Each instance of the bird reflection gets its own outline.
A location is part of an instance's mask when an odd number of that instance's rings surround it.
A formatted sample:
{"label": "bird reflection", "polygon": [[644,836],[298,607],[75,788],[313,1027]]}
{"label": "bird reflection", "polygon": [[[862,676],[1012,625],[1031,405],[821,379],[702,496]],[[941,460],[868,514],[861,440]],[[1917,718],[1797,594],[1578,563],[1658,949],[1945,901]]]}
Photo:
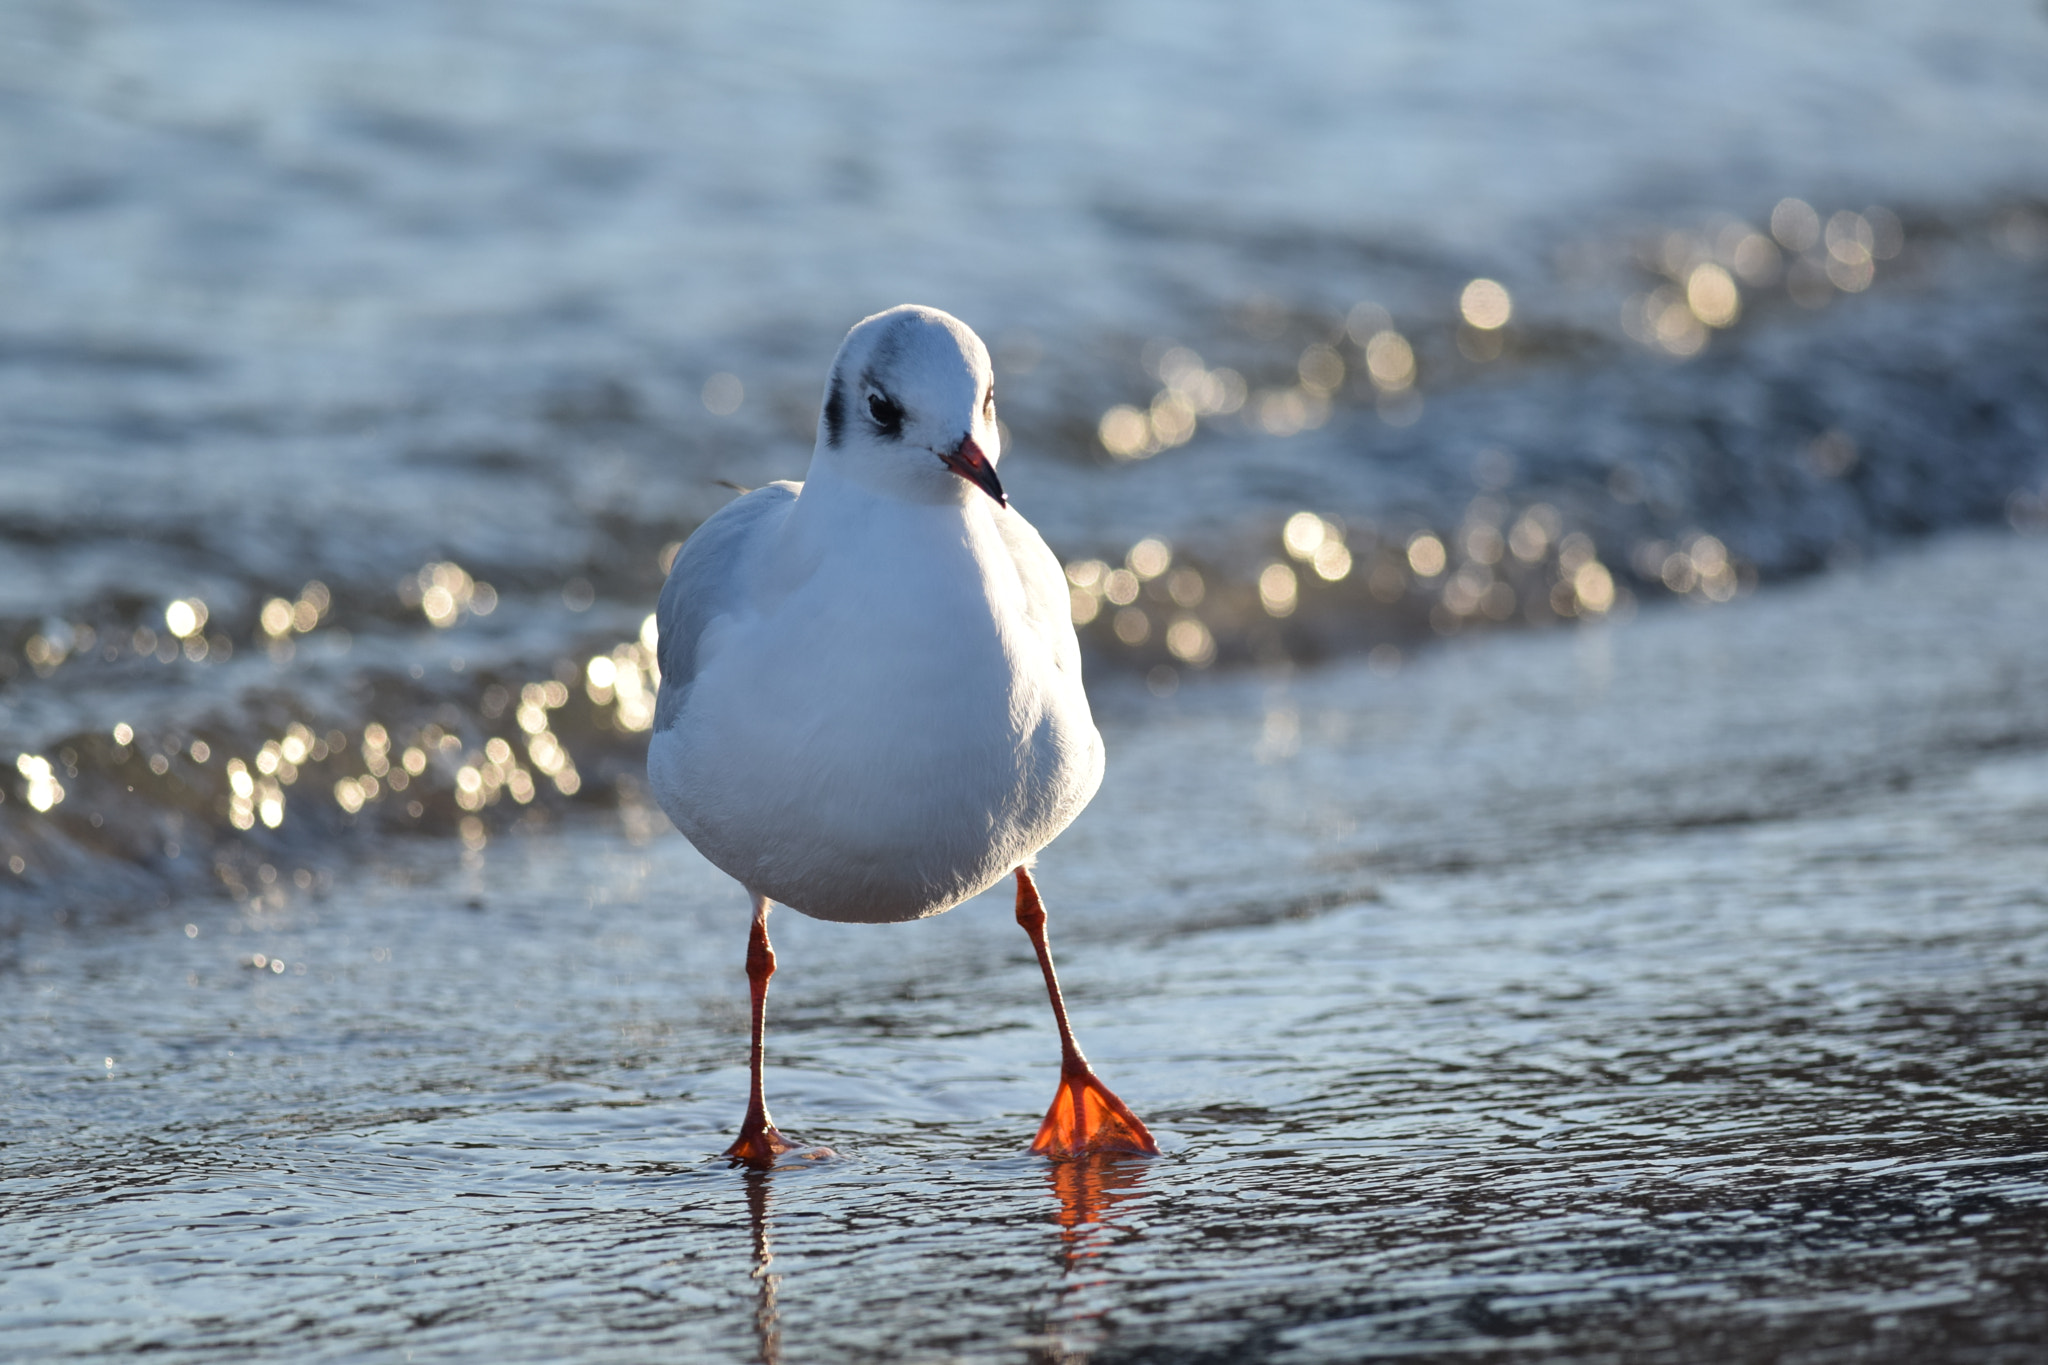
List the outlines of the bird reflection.
{"label": "bird reflection", "polygon": [[773,1259],[769,1238],[770,1172],[754,1171],[744,1176],[753,1248],[753,1267],[751,1274],[758,1287],[755,1319],[760,1365],[781,1365],[781,1336],[777,1298],[781,1277],[768,1271]]}
{"label": "bird reflection", "polygon": [[1143,1158],[1121,1153],[1097,1153],[1051,1163],[1043,1175],[1058,1206],[1053,1220],[1059,1229],[1057,1255],[1063,1277],[1045,1316],[1040,1343],[1031,1358],[1039,1365],[1084,1365],[1103,1337],[1097,1322],[1110,1306],[1100,1292],[1111,1283],[1108,1255],[1112,1247],[1132,1231],[1126,1222],[1143,1196],[1148,1164]]}

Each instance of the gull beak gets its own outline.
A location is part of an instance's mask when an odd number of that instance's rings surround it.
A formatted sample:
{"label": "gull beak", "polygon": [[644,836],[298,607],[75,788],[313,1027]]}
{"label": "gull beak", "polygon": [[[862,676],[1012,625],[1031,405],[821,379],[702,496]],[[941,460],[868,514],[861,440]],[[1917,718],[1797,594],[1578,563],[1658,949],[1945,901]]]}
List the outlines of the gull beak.
{"label": "gull beak", "polygon": [[964,439],[956,451],[939,455],[942,462],[955,473],[981,489],[1001,506],[1007,508],[1007,499],[994,467],[970,434]]}

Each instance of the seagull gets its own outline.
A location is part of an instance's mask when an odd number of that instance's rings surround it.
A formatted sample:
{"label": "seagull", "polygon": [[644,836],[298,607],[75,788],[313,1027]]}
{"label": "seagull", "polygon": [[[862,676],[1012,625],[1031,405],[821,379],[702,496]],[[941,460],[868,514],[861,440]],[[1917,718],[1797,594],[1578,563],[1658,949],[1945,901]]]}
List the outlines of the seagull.
{"label": "seagull", "polygon": [[1033,527],[1011,506],[995,469],[1001,453],[989,352],[973,330],[941,310],[905,304],[864,319],[848,332],[830,369],[807,478],[749,490],[703,522],[677,555],[657,606],[657,649],[661,680],[647,762],[651,789],[677,828],[752,898],[753,916],[746,962],[752,1005],[749,1107],[727,1158],[759,1170],[796,1148],[769,1119],[763,1082],[766,995],[776,964],[766,925],[773,902],[825,921],[888,924],[936,915],[1013,876],[1017,918],[1037,953],[1063,1049],[1060,1085],[1030,1150],[1057,1158],[1104,1151],[1159,1152],[1143,1122],[1095,1076],[1074,1038],[1047,943],[1045,907],[1029,870],[1037,853],[1071,823],[1099,788],[1105,751],[1088,706],[1062,566]]}

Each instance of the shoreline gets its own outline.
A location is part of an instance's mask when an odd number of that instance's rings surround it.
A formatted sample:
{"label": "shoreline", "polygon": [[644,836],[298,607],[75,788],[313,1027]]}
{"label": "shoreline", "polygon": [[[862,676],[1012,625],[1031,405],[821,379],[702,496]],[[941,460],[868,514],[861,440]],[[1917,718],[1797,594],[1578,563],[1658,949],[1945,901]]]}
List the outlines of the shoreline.
{"label": "shoreline", "polygon": [[[161,774],[151,770],[151,736],[89,736],[50,775],[67,790],[52,812],[33,812],[16,789],[0,807],[0,859],[24,857],[22,873],[0,866],[0,929],[15,938],[37,926],[120,924],[207,902],[259,904],[330,886],[345,869],[390,857],[407,864],[420,847],[442,847],[458,858],[553,828],[614,827],[645,832],[667,828],[646,797],[640,773],[643,732],[619,725],[628,659],[619,660],[609,704],[599,704],[587,670],[552,691],[529,681],[523,694],[471,674],[447,673],[441,700],[413,706],[420,730],[370,723],[388,747],[366,751],[359,734],[299,725],[244,763],[212,727],[186,731],[183,745],[220,746],[204,765],[193,761],[189,747]],[[1666,601],[1638,613],[1631,603],[1606,620],[1546,631],[1498,627],[1390,657],[1364,650],[1222,667],[1168,687],[1136,668],[1104,669],[1091,657],[1091,696],[1105,724],[1127,724],[1270,688],[1289,678],[1310,689],[1318,678],[1372,679],[1389,688],[1437,668],[1447,648],[1537,649],[1549,637],[1589,650],[1618,631],[1709,638],[1721,629],[1705,617],[1779,610],[1773,603],[1856,593],[1869,581],[1917,592],[1917,577],[1947,559],[2021,562],[2048,552],[2048,537],[1961,531],[1901,548],[1867,565],[1777,585],[1728,605]],[[446,698],[499,691],[497,729],[521,742],[518,750],[462,731],[467,716]],[[384,793],[383,817],[357,794],[359,816],[344,808],[337,783],[371,780],[364,764],[411,779]],[[532,766],[527,802],[519,802],[502,771],[550,751],[561,756],[554,779]],[[275,829],[257,804],[270,791],[278,794]],[[238,771],[251,796],[240,803],[228,778]],[[1297,726],[1292,740],[1276,734],[1274,745],[1312,743]],[[419,814],[404,811],[399,801],[418,801]],[[502,759],[500,774],[487,778],[484,769]],[[1916,610],[1902,599],[1891,610]]]}

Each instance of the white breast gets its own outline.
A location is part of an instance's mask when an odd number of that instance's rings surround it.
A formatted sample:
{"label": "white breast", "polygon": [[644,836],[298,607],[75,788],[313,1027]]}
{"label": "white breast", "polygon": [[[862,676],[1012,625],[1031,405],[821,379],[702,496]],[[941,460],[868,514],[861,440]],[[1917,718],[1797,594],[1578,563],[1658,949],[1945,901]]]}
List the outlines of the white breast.
{"label": "white breast", "polygon": [[[1056,563],[1021,519],[980,499],[963,507],[916,506],[815,483],[801,495],[740,604],[707,624],[696,647],[695,674],[672,724],[653,739],[648,768],[657,796],[680,829],[716,864],[752,890],[818,918],[878,922],[936,914],[994,883],[1059,833],[1091,798],[1102,776],[1103,752],[1081,685],[1062,592],[1056,617],[1033,598],[1045,594],[1045,565],[1018,562],[1020,532],[1058,575]],[[805,512],[834,529],[830,540],[807,537]]]}

